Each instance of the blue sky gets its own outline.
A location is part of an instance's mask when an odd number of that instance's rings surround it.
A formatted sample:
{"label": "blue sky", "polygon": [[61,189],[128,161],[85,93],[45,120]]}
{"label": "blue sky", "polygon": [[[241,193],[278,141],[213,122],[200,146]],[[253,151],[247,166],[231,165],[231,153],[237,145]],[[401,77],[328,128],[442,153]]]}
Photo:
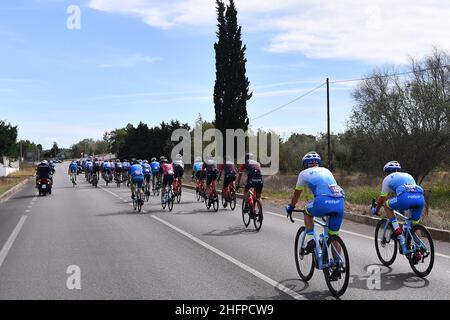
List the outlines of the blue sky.
{"label": "blue sky", "polygon": [[[19,138],[36,141],[49,148],[54,140],[66,148],[85,137],[102,138],[103,132],[141,121],[153,126],[164,120],[176,119],[192,124],[199,113],[206,119],[212,120],[214,115],[212,97],[215,75],[213,43],[217,40],[214,0],[177,0],[163,1],[141,0],[3,0],[0,5],[0,118],[19,126]],[[450,6],[441,1],[397,0],[394,5],[387,1],[368,1],[346,0],[341,1],[283,0],[274,1],[236,0],[244,41],[247,46],[247,71],[254,97],[248,102],[248,111],[251,119],[291,100],[324,81],[327,76],[333,80],[359,78],[377,67],[395,64],[402,68],[409,56],[420,58],[436,45],[443,49],[450,49],[445,30],[449,30]],[[325,87],[285,108],[251,123],[253,128],[273,129],[284,135],[294,132],[317,134],[326,130],[326,102]],[[333,85],[331,89],[332,132],[343,131],[353,103],[350,95],[354,82],[343,85]],[[81,30],[69,30],[66,26],[68,5],[78,5],[81,10]]]}

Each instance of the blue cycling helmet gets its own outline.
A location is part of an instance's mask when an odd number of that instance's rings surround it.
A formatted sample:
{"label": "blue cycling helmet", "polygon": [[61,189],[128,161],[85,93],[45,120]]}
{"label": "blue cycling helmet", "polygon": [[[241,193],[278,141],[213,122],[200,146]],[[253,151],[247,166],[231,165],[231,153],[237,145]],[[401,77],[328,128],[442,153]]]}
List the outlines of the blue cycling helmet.
{"label": "blue cycling helmet", "polygon": [[304,168],[309,167],[309,165],[315,162],[318,165],[322,164],[321,163],[321,159],[320,155],[316,152],[314,151],[310,151],[312,152],[308,152],[302,159],[302,164]]}
{"label": "blue cycling helmet", "polygon": [[383,170],[385,173],[389,173],[402,170],[401,169],[401,166],[399,162],[395,161],[391,161],[387,163],[386,163],[383,169]]}

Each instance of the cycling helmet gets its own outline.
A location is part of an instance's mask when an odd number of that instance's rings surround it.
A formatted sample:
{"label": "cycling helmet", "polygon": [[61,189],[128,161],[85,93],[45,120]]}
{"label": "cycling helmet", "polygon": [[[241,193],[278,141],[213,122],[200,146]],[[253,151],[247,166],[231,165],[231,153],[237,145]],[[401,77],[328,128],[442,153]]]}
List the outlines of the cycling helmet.
{"label": "cycling helmet", "polygon": [[312,152],[308,152],[302,159],[302,164],[304,168],[309,167],[309,165],[315,163],[319,165],[321,164],[321,159],[320,155],[316,152],[314,151],[310,151]]}
{"label": "cycling helmet", "polygon": [[253,153],[247,153],[245,156],[245,160],[246,162],[250,160],[255,160],[255,157]]}
{"label": "cycling helmet", "polygon": [[155,162],[157,160],[156,157],[152,157],[151,160],[151,162]]}
{"label": "cycling helmet", "polygon": [[160,162],[162,162],[166,159],[164,158],[166,157],[162,156],[159,158]]}
{"label": "cycling helmet", "polygon": [[134,164],[138,164],[138,161],[134,158],[130,161]]}
{"label": "cycling helmet", "polygon": [[44,160],[40,163],[43,164],[47,165],[48,163],[48,161],[46,160]]}
{"label": "cycling helmet", "polygon": [[383,169],[384,172],[389,173],[401,170],[401,166],[399,162],[395,161],[391,161],[387,163],[386,163]]}
{"label": "cycling helmet", "polygon": [[144,164],[148,164],[148,160],[143,160],[143,162]]}
{"label": "cycling helmet", "polygon": [[198,155],[195,159],[195,162],[201,162],[202,160],[203,159],[199,156]]}
{"label": "cycling helmet", "polygon": [[182,158],[183,158],[181,154],[177,154],[176,156],[176,160],[182,160]]}

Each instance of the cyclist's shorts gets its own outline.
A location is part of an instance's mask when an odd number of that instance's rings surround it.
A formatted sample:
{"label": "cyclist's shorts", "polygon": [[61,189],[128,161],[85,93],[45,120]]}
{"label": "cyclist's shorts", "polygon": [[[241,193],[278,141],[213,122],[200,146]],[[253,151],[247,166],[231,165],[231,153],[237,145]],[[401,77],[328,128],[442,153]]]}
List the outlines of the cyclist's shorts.
{"label": "cyclist's shorts", "polygon": [[78,169],[77,171],[77,168],[70,168],[70,172],[73,173],[77,173]]}
{"label": "cyclist's shorts", "polygon": [[150,182],[151,178],[151,174],[144,174],[145,181],[148,183]]}
{"label": "cyclist's shorts", "polygon": [[159,170],[155,171],[152,171],[152,176],[158,176],[160,174]]}
{"label": "cyclist's shorts", "polygon": [[204,180],[205,178],[205,171],[199,170],[201,171],[197,171],[195,174],[195,178],[199,180]]}
{"label": "cyclist's shorts", "polygon": [[402,213],[407,210],[411,209],[411,219],[414,221],[418,221],[420,220],[425,203],[424,197],[422,193],[402,193],[401,195],[388,199],[386,204],[390,209],[398,211]]}
{"label": "cyclist's shorts", "polygon": [[121,173],[122,172],[122,168],[116,167],[115,170],[116,173]]}
{"label": "cyclist's shorts", "polygon": [[307,214],[316,217],[330,216],[329,223],[329,234],[338,234],[340,228],[343,220],[344,214],[345,198],[338,198],[327,196],[318,196],[312,201],[308,202],[305,208],[307,210]]}
{"label": "cyclist's shorts", "polygon": [[207,185],[208,185],[213,181],[218,179],[219,175],[219,174],[218,170],[214,170],[214,171],[207,172]]}
{"label": "cyclist's shorts", "polygon": [[246,184],[245,189],[247,191],[251,188],[255,188],[256,192],[256,193],[261,194],[263,189],[263,181],[262,176],[258,177],[249,177]]}
{"label": "cyclist's shorts", "polygon": [[132,185],[133,184],[137,184],[137,186],[138,188],[142,188],[144,181],[144,176],[135,176],[131,178]]}
{"label": "cyclist's shorts", "polygon": [[173,183],[174,179],[174,175],[171,175],[167,174],[169,175],[164,175],[163,180],[163,186],[161,187],[165,188],[167,185],[171,185]]}
{"label": "cyclist's shorts", "polygon": [[174,169],[174,177],[177,178],[182,178],[184,173],[184,171],[183,167],[179,166],[175,166]]}
{"label": "cyclist's shorts", "polygon": [[236,175],[235,173],[228,173],[230,174],[225,174],[224,179],[224,187],[227,187],[231,182],[235,181],[237,176]]}

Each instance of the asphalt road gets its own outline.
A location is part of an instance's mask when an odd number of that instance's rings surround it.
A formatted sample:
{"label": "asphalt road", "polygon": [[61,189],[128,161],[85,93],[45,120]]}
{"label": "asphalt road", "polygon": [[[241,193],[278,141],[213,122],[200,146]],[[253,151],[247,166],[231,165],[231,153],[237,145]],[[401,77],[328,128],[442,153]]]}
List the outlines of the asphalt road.
{"label": "asphalt road", "polygon": [[[309,283],[302,282],[296,272],[293,250],[295,233],[302,223],[299,219],[294,225],[286,219],[283,209],[264,204],[265,218],[261,232],[255,232],[251,226],[247,229],[243,226],[239,205],[234,212],[221,208],[218,213],[207,211],[203,203],[196,202],[194,192],[184,189],[181,204],[175,204],[173,212],[163,211],[157,197],[151,197],[150,202],[145,204],[143,213],[134,212],[130,202],[130,191],[124,187],[119,189],[114,184],[106,188],[103,181],[97,190],[87,184],[82,176],[78,176],[79,185],[74,189],[66,176],[67,162],[57,166],[53,195],[39,198],[32,182],[8,201],[0,204],[0,299],[331,299],[322,272],[316,272]],[[450,245],[444,242],[435,242],[437,255],[432,273],[425,279],[420,279],[413,274],[406,259],[402,255],[389,269],[380,265],[374,248],[373,227],[345,221],[341,235],[349,250],[351,265],[351,283],[342,299],[450,299]],[[81,289],[69,289],[68,282],[74,275],[70,265],[79,270]],[[369,278],[373,264],[380,268],[379,286],[372,287],[377,276]]]}

